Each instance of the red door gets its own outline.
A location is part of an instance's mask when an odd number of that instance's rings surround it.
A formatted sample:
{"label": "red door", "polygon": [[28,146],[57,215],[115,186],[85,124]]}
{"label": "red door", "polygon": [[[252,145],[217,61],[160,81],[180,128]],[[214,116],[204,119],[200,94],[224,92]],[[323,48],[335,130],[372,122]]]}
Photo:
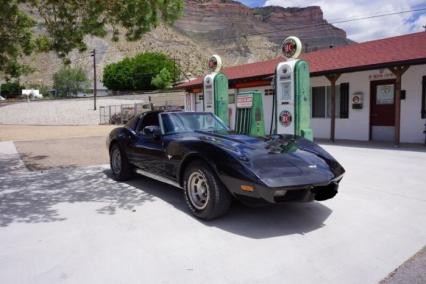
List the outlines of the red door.
{"label": "red door", "polygon": [[395,80],[384,80],[382,81],[372,81],[370,85],[370,140],[385,141],[394,141],[395,111]]}

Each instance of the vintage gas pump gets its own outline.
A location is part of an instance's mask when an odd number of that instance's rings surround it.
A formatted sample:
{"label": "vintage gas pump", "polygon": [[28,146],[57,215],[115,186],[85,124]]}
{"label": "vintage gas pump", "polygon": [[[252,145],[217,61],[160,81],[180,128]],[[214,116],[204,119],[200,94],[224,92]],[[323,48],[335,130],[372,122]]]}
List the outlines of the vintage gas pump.
{"label": "vintage gas pump", "polygon": [[273,133],[278,134],[289,134],[302,136],[309,140],[313,140],[313,133],[310,127],[311,102],[310,97],[310,80],[309,67],[307,62],[296,58],[301,54],[302,44],[298,38],[291,36],[284,40],[282,46],[282,51],[287,60],[278,64],[275,73],[275,96],[273,104],[273,111],[272,124],[276,124]]}
{"label": "vintage gas pump", "polygon": [[239,134],[244,134],[254,136],[265,136],[265,129],[263,113],[262,94],[258,91],[248,91],[246,92],[242,92],[237,95],[235,127],[235,132]]}
{"label": "vintage gas pump", "polygon": [[213,55],[209,60],[209,69],[211,73],[205,76],[203,81],[204,95],[204,112],[211,112],[217,115],[227,125],[229,125],[228,110],[229,97],[228,90],[228,81],[227,76],[220,72],[222,65],[221,57],[217,55]]}

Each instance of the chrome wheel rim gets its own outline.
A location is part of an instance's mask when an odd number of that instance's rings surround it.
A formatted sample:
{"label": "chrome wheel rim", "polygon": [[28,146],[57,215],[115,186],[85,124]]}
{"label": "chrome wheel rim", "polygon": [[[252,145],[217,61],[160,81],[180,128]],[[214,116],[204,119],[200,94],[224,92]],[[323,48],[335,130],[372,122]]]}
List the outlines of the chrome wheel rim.
{"label": "chrome wheel rim", "polygon": [[119,149],[115,148],[112,153],[112,159],[111,161],[112,169],[115,174],[119,174],[121,171],[121,154]]}
{"label": "chrome wheel rim", "polygon": [[188,187],[188,196],[191,203],[195,208],[199,210],[203,210],[207,205],[209,200],[209,187],[207,183],[207,181],[205,177],[202,173],[197,171],[192,173],[189,178]]}

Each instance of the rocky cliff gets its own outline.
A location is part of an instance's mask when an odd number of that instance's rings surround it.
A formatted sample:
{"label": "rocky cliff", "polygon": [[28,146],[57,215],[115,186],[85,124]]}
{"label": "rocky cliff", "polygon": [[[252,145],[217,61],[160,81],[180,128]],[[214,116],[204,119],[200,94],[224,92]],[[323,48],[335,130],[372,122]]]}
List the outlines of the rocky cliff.
{"label": "rocky cliff", "polygon": [[[250,8],[238,2],[229,0],[185,0],[185,7],[184,16],[171,27],[161,26],[145,35],[142,40],[135,42],[127,42],[123,40],[116,42],[112,42],[109,37],[101,39],[97,38],[87,38],[89,49],[96,48],[98,55],[97,59],[98,81],[102,76],[102,69],[106,64],[117,61],[125,57],[134,55],[140,52],[153,51],[163,52],[175,58],[177,63],[188,77],[200,75],[206,72],[206,61],[211,54],[215,53],[222,56],[225,66],[229,66],[269,59],[276,56],[279,44],[284,38],[290,35],[297,35],[305,45],[305,52],[350,43],[344,31],[329,24],[324,20],[321,8],[317,6],[302,8],[290,8],[274,7]],[[36,55],[26,59],[36,70],[32,75],[24,77],[22,81],[36,83],[41,82],[50,83],[52,74],[61,67],[61,62],[53,53]],[[92,60],[88,53],[81,54],[76,52],[70,55],[72,64],[84,67],[91,76]]]}

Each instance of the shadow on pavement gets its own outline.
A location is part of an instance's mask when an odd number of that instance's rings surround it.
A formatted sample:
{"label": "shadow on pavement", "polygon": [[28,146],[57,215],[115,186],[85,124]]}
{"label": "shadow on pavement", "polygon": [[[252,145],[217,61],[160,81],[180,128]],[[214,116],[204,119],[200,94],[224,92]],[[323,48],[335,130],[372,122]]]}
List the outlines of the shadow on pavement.
{"label": "shadow on pavement", "polygon": [[[145,177],[139,176],[128,182],[118,183],[110,178],[110,170],[103,167],[85,167],[47,170],[48,171],[29,171],[20,160],[18,155],[2,155],[0,159],[0,228],[16,222],[33,223],[61,221],[67,220],[59,212],[58,204],[65,203],[93,202],[100,205],[95,209],[98,214],[115,214],[118,209],[133,210],[146,203],[154,201],[156,197],[168,203],[177,209],[187,214],[188,218],[194,218],[190,213],[184,201],[182,191],[176,188]],[[332,212],[329,208],[319,203],[291,203],[259,208],[250,208],[236,202],[228,213],[220,219],[208,222],[198,221],[205,226],[212,226],[231,233],[255,239],[294,234],[304,234],[322,227],[325,221]]]}
{"label": "shadow on pavement", "polygon": [[56,206],[61,203],[94,202],[101,204],[96,210],[99,214],[114,214],[117,209],[131,210],[147,201],[152,201],[153,197],[147,193],[123,183],[117,183],[105,175],[102,167],[92,167],[61,169],[37,172],[27,170],[15,154],[8,157],[2,156],[0,160],[0,228],[16,222],[34,223],[60,221],[66,220],[59,213]]}
{"label": "shadow on pavement", "polygon": [[[279,236],[295,234],[305,234],[320,228],[324,226],[324,222],[331,214],[332,210],[318,202],[304,203],[286,203],[257,208],[248,207],[236,201],[229,212],[221,218],[213,221],[203,221],[199,220],[199,222],[207,226],[216,227],[234,234],[256,239],[269,238]],[[193,219],[185,203],[182,191],[176,188],[146,177],[140,176],[125,183],[139,189],[149,195],[155,196],[172,205],[177,209],[184,212]],[[109,175],[109,170],[104,170],[105,174]]]}

